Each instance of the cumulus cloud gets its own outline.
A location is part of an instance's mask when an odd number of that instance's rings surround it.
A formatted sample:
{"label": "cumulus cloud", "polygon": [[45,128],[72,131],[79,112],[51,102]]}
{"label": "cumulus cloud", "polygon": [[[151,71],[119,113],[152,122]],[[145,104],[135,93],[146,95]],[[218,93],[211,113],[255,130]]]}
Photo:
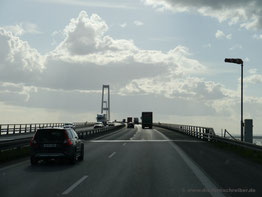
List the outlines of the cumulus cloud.
{"label": "cumulus cloud", "polygon": [[65,40],[60,44],[56,50],[69,55],[85,55],[91,53],[97,52],[102,48],[105,43],[102,38],[103,38],[104,33],[108,30],[108,26],[107,25],[98,15],[94,14],[89,18],[86,12],[82,11],[76,19],[75,18],[71,19],[70,23],[65,27],[64,32],[66,36]]}
{"label": "cumulus cloud", "polygon": [[[205,72],[205,67],[196,60],[190,58],[190,52],[186,47],[178,46],[166,53],[156,50],[143,50],[138,48],[132,40],[119,39],[115,39],[106,34],[108,27],[106,23],[99,16],[94,14],[89,17],[85,11],[82,11],[77,18],[72,19],[69,24],[65,27],[64,31],[65,39],[58,45],[56,49],[48,53],[46,59],[46,68],[44,72],[46,76],[55,76],[51,73],[61,73],[53,78],[49,78],[44,82],[46,87],[52,87],[65,89],[67,88],[72,89],[76,88],[81,89],[97,89],[104,82],[108,82],[114,86],[118,87],[122,87],[135,78],[150,77],[163,73],[171,72],[180,74],[199,73]],[[79,79],[68,82],[64,81],[69,77],[75,78]]]}
{"label": "cumulus cloud", "polygon": [[[239,50],[243,48],[242,45],[238,44],[235,45],[230,48],[231,51],[235,50]],[[248,59],[245,59],[245,61],[248,61]]]}
{"label": "cumulus cloud", "polygon": [[248,0],[250,1],[242,0],[221,0],[217,1],[209,0],[205,1],[199,0],[144,0],[144,4],[152,6],[156,9],[161,11],[166,10],[170,10],[174,12],[192,12],[190,11],[196,12],[204,16],[207,16],[215,18],[220,22],[228,22],[229,25],[235,24],[239,24],[240,26],[249,30],[252,29],[262,29],[262,2],[259,0]]}
{"label": "cumulus cloud", "polygon": [[[119,39],[115,39],[106,34],[108,27],[105,21],[95,14],[88,16],[86,12],[82,10],[78,17],[72,19],[63,31],[54,31],[53,36],[64,34],[64,39],[54,50],[49,52],[45,55],[41,55],[36,49],[30,47],[28,43],[22,40],[9,31],[2,27],[0,30],[0,37],[1,47],[0,56],[1,82],[20,83],[30,86],[63,90],[95,90],[100,89],[102,83],[110,83],[112,87],[118,88],[122,88],[133,80],[147,77],[149,78],[160,75],[163,73],[173,73],[176,75],[184,75],[205,72],[205,66],[196,60],[190,58],[191,55],[188,48],[182,46],[178,46],[166,52],[155,50],[145,50],[137,48],[132,40]],[[9,73],[8,77],[5,73]]]}
{"label": "cumulus cloud", "polygon": [[143,26],[145,24],[143,22],[136,20],[135,19],[134,24],[137,26]]}
{"label": "cumulus cloud", "polygon": [[10,32],[1,27],[0,28],[0,46],[1,44],[0,53],[0,75],[1,81],[10,82],[20,82],[29,83],[35,80],[39,77],[37,75],[42,72],[45,67],[45,57],[40,54],[35,48],[31,48],[27,42],[20,39],[19,37],[15,36]]}
{"label": "cumulus cloud", "polygon": [[120,27],[125,28],[127,25],[127,23],[124,23],[120,24]]}
{"label": "cumulus cloud", "polygon": [[4,29],[8,31],[13,33],[13,35],[18,36],[22,35],[26,32],[25,31],[21,26],[21,25],[16,24],[18,25],[5,26]]}
{"label": "cumulus cloud", "polygon": [[257,73],[257,69],[249,69],[248,72],[249,75],[246,77],[244,77],[244,83],[251,84],[258,84],[262,83],[262,75]]}
{"label": "cumulus cloud", "polygon": [[218,29],[215,35],[216,38],[219,39],[224,39],[225,38],[230,40],[231,38],[232,40],[232,34],[230,34],[226,35],[223,31],[219,30]]}
{"label": "cumulus cloud", "polygon": [[32,23],[26,22],[24,23],[20,23],[15,25],[5,26],[3,28],[8,31],[13,33],[13,35],[18,36],[20,36],[26,34],[39,34],[41,33],[38,29],[37,25]]}
{"label": "cumulus cloud", "polygon": [[245,83],[256,84],[262,83],[262,75],[258,74],[253,74],[251,75],[250,75],[244,78],[244,81]]}
{"label": "cumulus cloud", "polygon": [[36,92],[37,92],[37,88],[32,86],[25,86],[24,84],[20,83],[14,83],[4,82],[0,82],[0,97],[2,101],[4,101],[9,104],[16,105],[22,105],[27,102],[29,101],[31,93]]}
{"label": "cumulus cloud", "polygon": [[[168,98],[176,98],[174,97],[180,98],[191,99],[191,98],[195,99],[199,98],[199,99],[203,98],[208,99],[206,98],[213,99],[221,99],[221,87],[217,84],[210,82],[206,82],[202,79],[195,77],[186,77],[178,76],[173,74],[169,75],[164,74],[156,77],[151,78],[147,78],[135,79],[123,89],[123,93],[134,93],[141,92],[147,94],[152,93],[161,95],[165,95]],[[220,90],[215,93],[213,92],[216,90]]]}
{"label": "cumulus cloud", "polygon": [[92,90],[99,90],[102,83],[109,83],[114,88],[120,89],[119,94],[123,95],[135,93],[140,94],[147,94],[149,93],[163,95],[168,98],[182,98],[187,99],[194,95],[200,100],[204,98],[221,98],[223,95],[219,86],[190,75],[198,74],[206,72],[206,67],[197,60],[190,58],[191,54],[188,48],[182,46],[178,46],[165,53],[157,50],[145,50],[137,48],[132,40],[119,39],[115,39],[106,34],[108,27],[105,21],[95,14],[88,16],[85,11],[81,11],[78,17],[72,19],[63,31],[55,31],[52,35],[63,34],[65,39],[52,51],[43,56],[25,42],[8,31],[2,28],[0,33],[3,49],[0,54],[3,58],[2,59],[1,69],[18,77],[2,77],[2,82],[18,83],[26,85],[20,93],[27,95],[27,102],[29,98],[28,94],[38,90],[31,87],[46,88],[56,90],[77,90],[81,91]]}
{"label": "cumulus cloud", "polygon": [[201,104],[211,108],[219,113],[222,112],[227,112],[238,100],[238,95],[233,91],[231,91],[225,88],[220,84],[209,81],[196,77],[185,76],[181,76],[174,74],[165,74],[150,78],[146,78],[134,79],[130,83],[120,90],[120,95],[138,95],[136,94],[149,95],[153,94],[163,96],[170,99],[179,99],[184,100],[185,103],[193,102]]}
{"label": "cumulus cloud", "polygon": [[255,34],[254,36],[253,34],[253,38],[259,40],[261,40],[262,38],[262,34],[258,35],[259,34]]}

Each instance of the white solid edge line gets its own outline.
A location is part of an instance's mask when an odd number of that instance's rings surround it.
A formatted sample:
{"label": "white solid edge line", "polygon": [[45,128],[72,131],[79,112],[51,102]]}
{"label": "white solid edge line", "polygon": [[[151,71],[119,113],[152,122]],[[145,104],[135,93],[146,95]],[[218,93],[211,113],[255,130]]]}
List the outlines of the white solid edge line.
{"label": "white solid edge line", "polygon": [[114,152],[108,156],[109,159],[113,157],[116,153],[117,152]]}
{"label": "white solid edge line", "polygon": [[[215,192],[209,192],[212,197],[224,197],[225,195],[221,192],[218,189],[212,182],[192,160],[186,154],[182,149],[175,144],[171,142],[168,143],[174,148],[184,161],[187,165],[192,171],[198,179],[204,186],[208,191],[217,191]],[[163,138],[168,139],[165,135],[160,132],[156,130],[161,136],[162,134]]]}
{"label": "white solid edge line", "polygon": [[127,143],[142,142],[174,142],[172,141],[179,142],[185,142],[200,143],[205,143],[204,141],[190,140],[90,140],[85,142],[90,143],[122,143],[120,142]]}
{"label": "white solid edge line", "polygon": [[84,176],[72,185],[61,194],[63,195],[67,195],[68,194],[75,188],[85,180],[88,176],[84,175],[86,176]]}

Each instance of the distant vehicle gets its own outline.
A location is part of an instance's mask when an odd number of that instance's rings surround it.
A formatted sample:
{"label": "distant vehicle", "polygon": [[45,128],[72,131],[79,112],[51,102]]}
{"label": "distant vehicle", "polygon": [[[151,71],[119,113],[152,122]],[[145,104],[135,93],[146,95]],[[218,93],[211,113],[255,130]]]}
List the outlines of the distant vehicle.
{"label": "distant vehicle", "polygon": [[104,126],[108,123],[107,122],[106,114],[97,114],[97,118],[96,116],[97,122],[101,122]]}
{"label": "distant vehicle", "polygon": [[123,119],[122,122],[125,123],[126,121],[126,119]]}
{"label": "distant vehicle", "polygon": [[30,142],[31,154],[31,165],[36,165],[39,160],[55,159],[64,158],[69,159],[72,164],[76,162],[76,160],[82,161],[84,158],[84,144],[79,138],[76,132],[71,128],[42,128],[37,130],[34,136]]}
{"label": "distant vehicle", "polygon": [[93,128],[95,129],[96,128],[103,128],[104,126],[105,125],[101,122],[97,122],[95,123]]}
{"label": "distant vehicle", "polygon": [[74,129],[75,128],[75,124],[73,123],[64,123],[64,126],[62,127],[67,128],[73,128]]}
{"label": "distant vehicle", "polygon": [[113,122],[108,122],[108,124],[106,125],[111,126],[115,126],[115,123]]}
{"label": "distant vehicle", "polygon": [[136,116],[134,119],[134,124],[139,124],[139,120]]}
{"label": "distant vehicle", "polygon": [[132,117],[127,117],[127,123],[132,122]]}
{"label": "distant vehicle", "polygon": [[129,122],[127,125],[127,128],[134,128],[134,123],[133,122]]}
{"label": "distant vehicle", "polygon": [[143,129],[147,127],[147,128],[152,129],[153,119],[153,112],[142,112],[142,118],[141,116],[142,122],[142,127]]}

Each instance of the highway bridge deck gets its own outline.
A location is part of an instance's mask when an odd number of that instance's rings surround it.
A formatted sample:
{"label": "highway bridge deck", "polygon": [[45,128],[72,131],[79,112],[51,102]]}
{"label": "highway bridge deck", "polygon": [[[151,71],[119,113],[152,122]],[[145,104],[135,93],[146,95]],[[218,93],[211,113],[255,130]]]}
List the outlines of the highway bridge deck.
{"label": "highway bridge deck", "polygon": [[[136,125],[134,129],[128,128],[124,128],[114,132],[85,142],[85,157],[84,161],[71,165],[65,162],[45,162],[33,167],[30,164],[29,159],[9,166],[0,168],[0,186],[1,196],[7,197],[20,196],[37,197],[56,196],[120,196],[197,196],[262,196],[261,184],[262,178],[262,166],[256,163],[243,158],[233,153],[222,150],[207,142],[165,129],[155,127],[152,129],[142,129],[140,125]],[[243,190],[249,188],[249,192]],[[227,192],[229,188],[232,192]]]}

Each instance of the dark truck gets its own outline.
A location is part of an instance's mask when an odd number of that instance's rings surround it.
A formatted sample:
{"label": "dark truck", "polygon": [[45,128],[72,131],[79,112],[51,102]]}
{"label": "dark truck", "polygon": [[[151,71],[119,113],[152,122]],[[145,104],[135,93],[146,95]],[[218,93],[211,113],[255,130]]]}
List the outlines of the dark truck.
{"label": "dark truck", "polygon": [[142,122],[142,127],[143,129],[147,127],[147,128],[152,129],[153,117],[153,112],[142,112],[142,118],[141,116]]}
{"label": "dark truck", "polygon": [[127,123],[132,122],[132,117],[127,117]]}
{"label": "dark truck", "polygon": [[134,122],[133,124],[132,120],[133,122],[132,117],[127,117],[127,128],[134,128]]}
{"label": "dark truck", "polygon": [[139,120],[136,116],[134,119],[134,124],[139,124]]}

